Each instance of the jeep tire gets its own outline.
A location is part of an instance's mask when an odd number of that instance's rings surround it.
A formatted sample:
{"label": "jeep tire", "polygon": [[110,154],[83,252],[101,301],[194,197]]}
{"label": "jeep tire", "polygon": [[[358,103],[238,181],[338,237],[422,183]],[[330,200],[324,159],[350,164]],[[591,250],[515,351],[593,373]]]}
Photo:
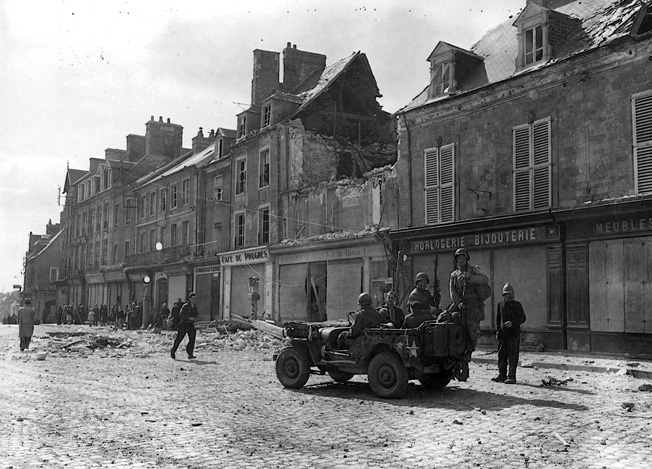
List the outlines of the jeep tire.
{"label": "jeep tire", "polygon": [[276,374],[278,379],[284,387],[292,389],[298,389],[304,386],[308,380],[310,372],[310,365],[307,352],[299,347],[291,346],[281,351],[276,361]]}
{"label": "jeep tire", "polygon": [[379,352],[371,361],[368,370],[368,378],[372,391],[378,396],[384,398],[400,398],[405,392],[408,385],[408,373],[400,358],[390,352]]}

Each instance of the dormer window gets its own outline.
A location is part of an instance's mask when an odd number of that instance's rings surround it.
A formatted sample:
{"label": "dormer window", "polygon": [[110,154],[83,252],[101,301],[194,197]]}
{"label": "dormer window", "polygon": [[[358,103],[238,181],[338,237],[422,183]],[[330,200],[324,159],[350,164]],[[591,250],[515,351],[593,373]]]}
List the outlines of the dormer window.
{"label": "dormer window", "polygon": [[262,124],[261,128],[268,127],[271,123],[271,104],[270,104],[263,106],[262,119]]}
{"label": "dormer window", "polygon": [[239,118],[238,131],[238,138],[242,138],[246,136],[246,116],[243,116]]}
{"label": "dormer window", "polygon": [[439,42],[428,58],[430,65],[430,84],[428,94],[429,99],[450,94],[479,85],[473,82],[473,78],[477,71],[482,65],[484,59],[480,56],[474,53],[444,42]]}
{"label": "dormer window", "polygon": [[543,30],[543,26],[540,25],[525,31],[525,45],[524,56],[525,60],[524,62],[525,66],[533,64],[542,60],[544,56]]}
{"label": "dormer window", "polygon": [[452,90],[453,86],[451,82],[453,64],[449,62],[434,65],[433,80],[433,95],[436,96],[447,94]]}

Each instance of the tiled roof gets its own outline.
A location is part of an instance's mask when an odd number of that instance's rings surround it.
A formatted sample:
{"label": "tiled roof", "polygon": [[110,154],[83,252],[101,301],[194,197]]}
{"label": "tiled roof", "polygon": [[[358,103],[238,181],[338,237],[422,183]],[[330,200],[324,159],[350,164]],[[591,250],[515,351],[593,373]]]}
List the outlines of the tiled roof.
{"label": "tiled roof", "polygon": [[[511,18],[489,31],[471,48],[472,52],[484,58],[484,66],[489,84],[508,79],[521,73],[540,68],[589,50],[600,47],[628,34],[643,3],[639,0],[574,0],[553,9],[555,11],[580,21],[580,26],[573,30],[555,52],[555,56],[546,63],[540,64],[521,70],[517,70],[516,62],[518,50],[517,29],[514,25],[515,18]],[[403,110],[416,107],[429,102],[448,99],[448,96],[439,96],[431,100],[427,99],[428,85],[424,90],[411,101]],[[463,93],[471,89],[460,89],[456,94]]]}

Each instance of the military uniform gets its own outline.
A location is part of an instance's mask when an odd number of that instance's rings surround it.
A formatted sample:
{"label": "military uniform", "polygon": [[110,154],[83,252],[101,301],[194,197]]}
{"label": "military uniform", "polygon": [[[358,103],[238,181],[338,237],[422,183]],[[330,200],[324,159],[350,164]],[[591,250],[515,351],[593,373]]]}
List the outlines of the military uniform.
{"label": "military uniform", "polygon": [[[508,379],[515,383],[520,347],[520,325],[526,321],[526,317],[521,303],[515,300],[507,300],[503,299],[497,306],[497,313],[496,318],[498,329],[496,334],[498,342],[498,360],[499,376],[493,381],[504,381]],[[504,324],[508,322],[512,323],[509,327]]]}
{"label": "military uniform", "polygon": [[[479,333],[479,323],[485,318],[484,307],[484,300],[478,295],[474,285],[489,285],[488,277],[482,272],[479,266],[467,264],[466,269],[462,270],[457,268],[451,273],[449,285],[450,295],[454,304],[461,310],[467,326],[467,354],[470,359],[470,353],[475,350]],[[465,278],[465,273],[469,273],[469,279]],[[459,306],[463,304],[463,309]]]}

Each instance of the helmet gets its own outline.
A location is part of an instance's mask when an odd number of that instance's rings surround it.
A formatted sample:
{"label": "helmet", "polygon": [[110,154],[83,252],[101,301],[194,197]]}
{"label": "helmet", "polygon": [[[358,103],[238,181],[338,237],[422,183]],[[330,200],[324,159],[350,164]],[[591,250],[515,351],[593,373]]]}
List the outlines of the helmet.
{"label": "helmet", "polygon": [[511,293],[513,296],[514,292],[514,288],[508,283],[506,283],[503,288],[502,290],[502,294],[504,295],[507,293]]}
{"label": "helmet", "polygon": [[470,257],[466,248],[460,248],[455,251],[454,257],[457,258],[457,256],[461,255],[465,255],[467,259],[467,262],[470,258]]}
{"label": "helmet", "polygon": [[371,305],[372,303],[372,298],[370,294],[366,292],[364,292],[359,295],[357,302],[359,304],[362,306],[367,305]]}
{"label": "helmet", "polygon": [[429,278],[427,274],[423,272],[418,272],[415,278],[415,283],[416,283],[421,280],[424,280],[429,283]]}

